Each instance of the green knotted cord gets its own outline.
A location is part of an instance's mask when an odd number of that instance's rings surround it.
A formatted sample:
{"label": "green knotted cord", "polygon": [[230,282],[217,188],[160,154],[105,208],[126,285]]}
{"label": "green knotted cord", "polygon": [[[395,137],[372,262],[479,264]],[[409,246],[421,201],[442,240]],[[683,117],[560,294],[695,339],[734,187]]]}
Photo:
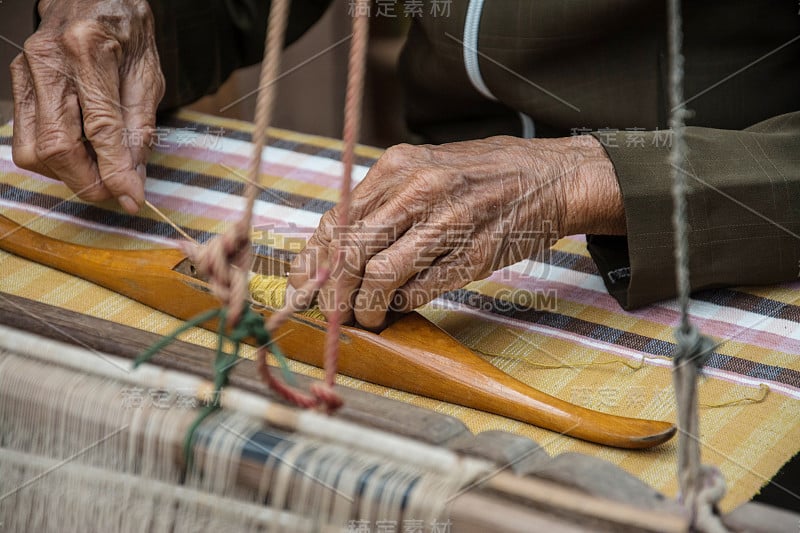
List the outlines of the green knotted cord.
{"label": "green knotted cord", "polygon": [[[241,344],[244,340],[251,337],[255,339],[258,346],[266,346],[277,359],[286,382],[295,385],[294,377],[289,370],[286,358],[278,346],[274,343],[270,334],[264,326],[264,318],[245,304],[242,315],[236,326],[226,333],[227,312],[225,308],[209,310],[194,317],[164,337],[134,359],[133,368],[151,360],[156,354],[176,339],[181,333],[208,321],[217,319],[219,324],[216,354],[214,366],[214,396],[203,408],[187,430],[183,448],[186,461],[186,471],[190,470],[193,463],[193,448],[197,430],[202,422],[212,413],[220,408],[220,392],[228,383],[230,371],[240,359],[239,355]],[[225,341],[230,341],[234,346],[230,353],[225,351]]]}

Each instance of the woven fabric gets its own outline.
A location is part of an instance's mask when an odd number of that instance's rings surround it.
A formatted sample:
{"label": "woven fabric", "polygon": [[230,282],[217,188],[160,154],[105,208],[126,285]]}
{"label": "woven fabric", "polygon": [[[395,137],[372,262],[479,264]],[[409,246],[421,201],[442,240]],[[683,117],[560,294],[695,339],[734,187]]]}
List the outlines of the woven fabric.
{"label": "woven fabric", "polygon": [[[421,312],[468,346],[484,354],[496,366],[542,391],[587,407],[626,416],[666,420],[676,420],[670,373],[673,328],[679,319],[675,302],[666,302],[635,312],[624,312],[606,292],[581,237],[560,240],[549,253],[498,272],[487,279],[446,295],[425,306]],[[775,287],[726,289],[697,294],[691,310],[696,323],[719,343],[708,364],[700,388],[703,461],[719,466],[730,486],[722,507],[727,510],[751,498],[800,447],[800,282]],[[250,151],[250,124],[183,111],[158,130],[148,171],[147,198],[196,239],[207,241],[238,217],[242,206],[243,178]],[[341,168],[339,141],[272,129],[260,177],[263,188],[256,206],[254,238],[259,253],[288,259],[299,250],[325,211],[334,205]],[[11,159],[11,125],[0,128],[0,213],[54,238],[98,247],[141,248],[174,244],[181,237],[147,208],[136,216],[126,215],[110,203],[92,206],[76,200],[62,184],[16,168]],[[508,419],[387,389],[340,375],[339,383],[458,417],[473,431],[504,430],[535,439],[551,454],[574,451],[600,457],[626,469],[669,496],[676,496],[676,440],[649,451],[625,451],[594,445]],[[158,333],[167,333],[181,322],[87,282],[0,251],[0,290]],[[359,146],[355,180],[360,181],[381,151]],[[212,347],[214,334],[197,329],[184,336],[189,341]],[[709,406],[759,396],[759,384],[770,386],[770,394],[761,402],[746,401],[723,407]],[[584,363],[623,360],[635,364],[645,358],[638,371],[617,363],[584,367]],[[317,369],[293,362],[292,369],[318,378],[323,374]],[[565,368],[547,369],[535,364],[561,365]]]}

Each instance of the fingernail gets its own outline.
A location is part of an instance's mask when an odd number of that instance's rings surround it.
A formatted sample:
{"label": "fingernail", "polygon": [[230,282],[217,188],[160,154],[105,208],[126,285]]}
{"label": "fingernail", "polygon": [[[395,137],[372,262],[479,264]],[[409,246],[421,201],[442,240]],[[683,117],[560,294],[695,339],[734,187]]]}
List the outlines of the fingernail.
{"label": "fingernail", "polygon": [[137,172],[143,181],[146,180],[146,165],[144,164],[139,164],[136,169]]}
{"label": "fingernail", "polygon": [[131,214],[135,214],[139,210],[139,206],[130,196],[126,195],[120,195],[117,199],[120,204],[124,210]]}

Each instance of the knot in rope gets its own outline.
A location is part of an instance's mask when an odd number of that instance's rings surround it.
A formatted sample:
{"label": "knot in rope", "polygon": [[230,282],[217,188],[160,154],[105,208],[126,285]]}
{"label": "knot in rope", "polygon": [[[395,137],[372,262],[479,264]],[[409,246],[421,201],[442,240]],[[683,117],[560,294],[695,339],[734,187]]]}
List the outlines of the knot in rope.
{"label": "knot in rope", "polygon": [[[246,305],[241,313],[241,317],[235,327],[226,335],[235,345],[238,355],[239,344],[248,338],[256,339],[258,347],[256,357],[259,371],[268,385],[285,399],[294,404],[305,408],[318,407],[323,407],[326,412],[331,413],[338,409],[343,403],[342,399],[333,389],[333,384],[325,382],[313,384],[310,388],[310,395],[306,394],[296,387],[294,378],[288,368],[286,358],[278,346],[273,340],[273,336],[265,326],[263,317]],[[283,381],[275,377],[266,363],[266,355],[268,351],[274,355],[279,363],[283,372]]]}
{"label": "knot in rope", "polygon": [[696,514],[694,523],[698,530],[707,533],[726,533],[729,531],[722,522],[718,510],[717,506],[724,496],[726,491],[726,485],[723,474],[714,465],[702,465],[700,468],[700,489],[697,495],[697,503]]}
{"label": "knot in rope", "polygon": [[714,341],[699,331],[692,323],[682,325],[675,329],[676,346],[673,351],[674,365],[692,363],[699,369],[703,367],[708,360],[715,347]]}
{"label": "knot in rope", "polygon": [[248,287],[248,273],[252,258],[252,251],[248,226],[244,224],[237,223],[218,238],[214,239],[202,246],[191,243],[184,244],[184,251],[192,262],[199,273],[207,278],[212,291],[224,307],[228,308],[227,324],[232,327],[237,324],[241,316],[241,311],[244,307],[249,294]]}
{"label": "knot in rope", "polygon": [[235,327],[234,326],[228,334],[228,338],[235,343],[240,343],[250,337],[256,340],[259,346],[266,345],[272,348],[272,338],[269,332],[264,326],[264,318],[248,306],[244,306],[241,317]]}

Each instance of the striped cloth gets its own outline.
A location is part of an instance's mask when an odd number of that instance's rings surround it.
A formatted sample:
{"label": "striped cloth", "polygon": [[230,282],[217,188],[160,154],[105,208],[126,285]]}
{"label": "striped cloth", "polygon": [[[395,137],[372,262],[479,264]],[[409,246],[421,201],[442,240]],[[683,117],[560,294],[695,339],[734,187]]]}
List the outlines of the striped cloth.
{"label": "striped cloth", "polygon": [[[448,294],[425,306],[422,312],[462,342],[485,355],[494,365],[543,391],[575,403],[620,415],[665,420],[676,420],[670,373],[673,328],[679,316],[675,302],[667,302],[632,313],[624,312],[606,292],[581,237],[562,239],[545,256],[506,268],[487,279]],[[726,511],[751,498],[800,447],[800,282],[767,288],[737,288],[699,293],[691,309],[697,325],[720,343],[708,363],[700,390],[703,461],[719,466],[730,487],[722,506]],[[206,242],[240,216],[243,175],[250,152],[250,124],[183,111],[157,131],[155,151],[148,167],[147,197],[194,238]],[[254,240],[260,253],[289,259],[315,228],[322,213],[334,205],[341,168],[339,141],[273,129],[262,167],[262,191],[256,206]],[[2,213],[54,238],[100,247],[139,248],[174,244],[178,234],[147,209],[131,217],[110,204],[90,205],[75,200],[62,184],[16,168],[11,161],[11,125],[0,128],[0,206]],[[505,418],[407,394],[340,376],[339,383],[456,416],[473,431],[505,430],[535,439],[551,454],[575,451],[600,457],[626,469],[671,497],[677,493],[675,440],[651,451],[625,451],[589,444]],[[81,280],[0,252],[0,290],[159,333],[166,333],[178,325],[179,321]],[[360,182],[381,151],[360,146],[354,178]],[[209,331],[193,330],[185,339],[211,347],[215,339]],[[320,370],[294,362],[293,370],[321,378]],[[645,359],[638,371],[619,364],[583,365],[622,360],[634,364]],[[753,401],[763,383],[771,389],[764,401]],[[713,407],[739,399],[733,406]]]}

